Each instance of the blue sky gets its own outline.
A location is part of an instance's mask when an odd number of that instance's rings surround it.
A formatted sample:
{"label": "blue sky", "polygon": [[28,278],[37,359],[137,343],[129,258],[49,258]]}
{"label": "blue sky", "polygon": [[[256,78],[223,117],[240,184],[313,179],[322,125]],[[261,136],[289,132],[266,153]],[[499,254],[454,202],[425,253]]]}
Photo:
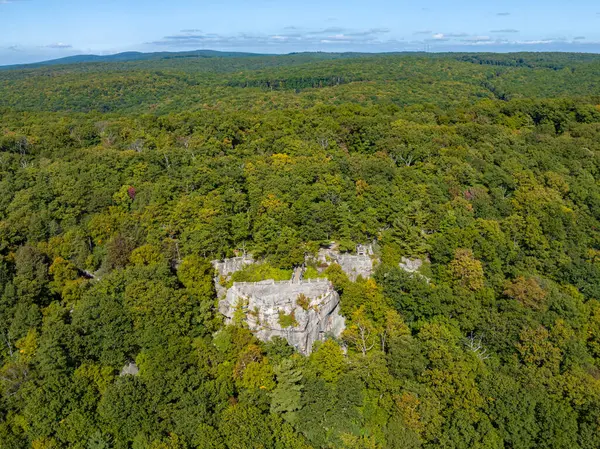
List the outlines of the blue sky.
{"label": "blue sky", "polygon": [[199,49],[232,50],[273,53],[287,53],[297,51],[410,51],[427,49],[434,51],[571,51],[600,52],[600,2],[588,0],[541,0],[499,1],[463,0],[456,1],[426,0],[422,2],[394,0],[279,0],[170,0],[105,0],[101,1],[69,0],[0,0],[0,65],[30,62],[84,53],[106,54],[124,51],[173,51]]}

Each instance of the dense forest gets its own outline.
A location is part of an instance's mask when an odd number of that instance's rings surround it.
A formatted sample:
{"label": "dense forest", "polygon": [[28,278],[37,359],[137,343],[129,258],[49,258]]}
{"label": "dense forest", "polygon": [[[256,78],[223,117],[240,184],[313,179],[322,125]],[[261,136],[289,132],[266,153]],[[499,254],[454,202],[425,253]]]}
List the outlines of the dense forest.
{"label": "dense forest", "polygon": [[[600,55],[524,54],[295,54],[284,56],[188,57],[73,64],[0,71],[0,449],[145,449],[319,449],[508,448],[597,449],[600,437]],[[309,357],[296,353],[283,338],[261,343],[243,324],[225,325],[217,307],[212,261],[247,250],[264,263],[241,273],[239,279],[285,278],[307,256],[333,241],[350,251],[358,244],[373,243],[379,263],[372,278],[352,281],[334,265],[325,271],[339,293],[347,328],[340,338],[318,342]],[[399,265],[403,257],[426,261],[419,274],[406,273]],[[140,372],[134,375],[121,372],[133,362]]]}

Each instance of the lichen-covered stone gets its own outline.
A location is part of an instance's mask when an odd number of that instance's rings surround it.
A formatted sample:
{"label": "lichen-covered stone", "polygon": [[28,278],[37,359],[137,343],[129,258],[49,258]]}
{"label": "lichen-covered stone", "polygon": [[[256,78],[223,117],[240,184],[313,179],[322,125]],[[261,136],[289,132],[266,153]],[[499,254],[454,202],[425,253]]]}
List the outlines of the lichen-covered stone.
{"label": "lichen-covered stone", "polygon": [[250,330],[262,341],[267,341],[276,336],[284,338],[300,352],[306,355],[310,354],[313,344],[329,335],[339,337],[345,328],[345,319],[339,314],[340,298],[330,281],[323,279],[296,282],[287,281],[277,282],[271,280],[255,283],[235,283],[227,292],[226,298],[219,303],[219,310],[226,317],[228,324],[240,319],[246,322]]}

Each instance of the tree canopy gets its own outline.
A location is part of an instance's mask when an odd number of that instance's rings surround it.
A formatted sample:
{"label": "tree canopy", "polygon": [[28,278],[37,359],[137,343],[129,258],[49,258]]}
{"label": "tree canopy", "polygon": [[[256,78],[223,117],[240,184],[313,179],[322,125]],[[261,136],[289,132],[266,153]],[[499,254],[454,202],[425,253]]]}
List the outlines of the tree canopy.
{"label": "tree canopy", "polygon": [[[234,56],[105,62],[0,71],[0,449],[240,448],[549,448],[590,449],[600,447],[600,92],[600,57],[591,54],[519,54]],[[242,324],[225,326],[218,310],[211,261],[246,251],[265,262],[235,274],[234,280],[288,279],[293,268],[334,240],[345,250],[373,241],[378,264],[373,278],[350,281],[337,265],[325,270],[340,295],[347,328],[340,338],[317,343],[309,358],[298,354],[282,339],[260,342]],[[418,273],[406,272],[399,263],[417,258],[424,262]],[[283,324],[294,325],[294,316],[281,316]]]}

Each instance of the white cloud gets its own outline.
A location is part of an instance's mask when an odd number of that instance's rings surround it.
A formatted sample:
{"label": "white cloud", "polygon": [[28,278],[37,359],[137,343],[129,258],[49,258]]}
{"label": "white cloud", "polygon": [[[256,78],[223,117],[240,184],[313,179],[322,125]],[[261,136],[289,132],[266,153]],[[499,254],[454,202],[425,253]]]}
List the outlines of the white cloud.
{"label": "white cloud", "polygon": [[204,49],[286,53],[294,51],[339,51],[404,51],[421,50],[426,46],[430,46],[436,51],[469,51],[469,48],[486,47],[486,51],[515,51],[519,48],[530,51],[537,45],[542,50],[552,45],[560,51],[568,51],[569,46],[579,45],[583,51],[591,51],[590,43],[586,39],[561,38],[554,36],[542,36],[528,40],[515,39],[519,32],[510,28],[493,30],[488,35],[479,35],[462,32],[417,31],[413,33],[421,35],[405,41],[395,34],[401,31],[382,28],[351,29],[337,26],[325,26],[315,29],[285,26],[279,32],[267,34],[257,33],[215,34],[189,29],[145,44],[149,49],[168,48],[174,51]]}
{"label": "white cloud", "polygon": [[44,46],[45,48],[60,49],[68,49],[72,48],[72,45],[71,44],[67,44],[60,42],[55,43],[49,44]]}
{"label": "white cloud", "polygon": [[493,40],[488,36],[473,36],[465,38],[461,41],[465,42],[470,43],[489,42]]}
{"label": "white cloud", "polygon": [[210,33],[203,33],[198,30],[186,29],[177,34],[166,36],[159,40],[145,43],[148,45],[178,48],[219,48],[226,47],[230,48],[239,47],[251,48],[267,44],[272,45],[276,43],[283,45],[300,45],[309,46],[321,43],[351,43],[363,45],[368,44],[382,44],[389,42],[378,39],[383,35],[389,33],[389,28],[373,28],[361,30],[353,30],[340,27],[331,27],[303,32],[299,32],[296,28],[286,27],[281,33],[270,35],[240,33],[235,35],[225,35]]}
{"label": "white cloud", "polygon": [[321,42],[319,43],[330,44],[351,43],[351,41],[346,39],[347,40],[341,39],[324,39],[319,41]]}
{"label": "white cloud", "polygon": [[338,35],[328,36],[328,39],[333,40],[349,40],[348,36],[347,36],[343,34],[336,34]]}
{"label": "white cloud", "polygon": [[331,33],[338,33],[346,31],[345,28],[339,27],[331,27],[319,30],[311,31],[305,34],[312,35],[319,35]]}
{"label": "white cloud", "polygon": [[511,42],[512,44],[529,45],[549,44],[559,42],[564,42],[562,41],[557,41],[548,39],[546,40],[535,40],[519,41]]}

